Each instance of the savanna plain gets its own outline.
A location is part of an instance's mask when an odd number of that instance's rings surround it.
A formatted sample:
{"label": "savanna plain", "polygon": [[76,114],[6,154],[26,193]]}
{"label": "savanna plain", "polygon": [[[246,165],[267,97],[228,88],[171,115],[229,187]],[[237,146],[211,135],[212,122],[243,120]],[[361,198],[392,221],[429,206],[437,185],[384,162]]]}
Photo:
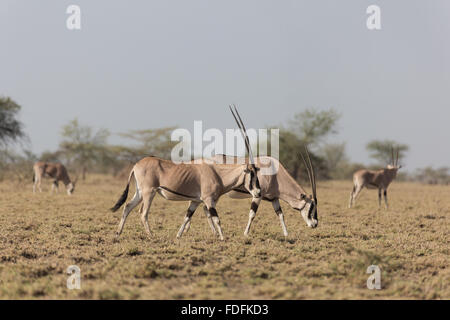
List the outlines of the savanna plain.
{"label": "savanna plain", "polygon": [[[450,186],[435,186],[395,182],[389,188],[390,210],[378,209],[377,191],[364,190],[354,208],[347,209],[348,199],[352,186],[351,181],[318,182],[319,226],[315,229],[308,229],[299,213],[282,202],[289,234],[286,239],[282,234],[280,225],[270,203],[262,201],[248,238],[244,237],[243,232],[248,219],[250,199],[238,200],[222,197],[217,207],[226,241],[215,239],[200,206],[194,216],[189,232],[176,241],[176,233],[184,218],[188,202],[169,202],[156,195],[149,216],[149,223],[153,234],[150,240],[146,235],[136,208],[129,216],[119,242],[112,241],[122,212],[113,213],[108,210],[117,200],[127,182],[123,180],[101,175],[90,175],[85,182],[80,180],[73,196],[69,197],[61,189],[59,194],[50,195],[51,180],[43,181],[43,193],[33,194],[31,183],[26,185],[5,181],[0,183],[0,299],[7,299],[446,299],[450,298],[449,242]],[[70,290],[66,288],[67,267],[75,264],[81,269],[81,289]],[[381,290],[368,290],[366,283],[369,276],[366,271],[370,265],[377,265],[381,270]]]}

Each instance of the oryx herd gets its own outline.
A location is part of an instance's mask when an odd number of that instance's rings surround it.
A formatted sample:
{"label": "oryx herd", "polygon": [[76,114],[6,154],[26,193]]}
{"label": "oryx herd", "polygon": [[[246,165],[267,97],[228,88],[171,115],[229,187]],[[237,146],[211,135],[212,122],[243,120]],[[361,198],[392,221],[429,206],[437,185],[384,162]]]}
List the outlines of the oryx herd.
{"label": "oryx herd", "polygon": [[[199,205],[203,203],[203,209],[212,232],[222,240],[224,239],[220,221],[216,207],[220,197],[226,194],[232,199],[252,198],[248,222],[243,235],[248,235],[261,200],[270,201],[279,220],[285,237],[288,233],[279,199],[288,203],[293,209],[298,210],[309,228],[314,228],[318,226],[316,175],[307,147],[304,147],[305,152],[299,154],[303,161],[311,184],[312,194],[308,195],[277,159],[269,156],[254,157],[245,126],[235,106],[229,108],[240,130],[249,157],[240,157],[217,155],[211,158],[179,163],[151,156],[143,158],[134,165],[129,176],[124,192],[110,211],[116,212],[127,200],[130,184],[134,179],[135,193],[133,197],[124,207],[122,216],[115,236],[117,240],[122,232],[126,220],[131,211],[140,204],[141,221],[148,236],[151,236],[148,217],[152,201],[157,193],[167,200],[178,201],[190,201],[184,220],[177,234],[177,239],[189,230],[192,217]],[[395,162],[392,149],[392,163],[380,171],[360,170],[354,173],[353,181],[354,186],[350,196],[349,208],[364,187],[379,189],[379,204],[381,207],[381,193],[384,192],[386,209],[388,208],[387,195],[387,188],[396,176],[397,170],[402,167],[398,165],[398,149]],[[41,181],[45,176],[53,179],[51,192],[58,191],[58,182],[63,182],[69,195],[74,192],[77,179],[71,180],[65,167],[61,163],[36,162],[34,166],[33,193],[37,187],[41,193]],[[278,168],[271,174],[262,174],[264,168]]]}

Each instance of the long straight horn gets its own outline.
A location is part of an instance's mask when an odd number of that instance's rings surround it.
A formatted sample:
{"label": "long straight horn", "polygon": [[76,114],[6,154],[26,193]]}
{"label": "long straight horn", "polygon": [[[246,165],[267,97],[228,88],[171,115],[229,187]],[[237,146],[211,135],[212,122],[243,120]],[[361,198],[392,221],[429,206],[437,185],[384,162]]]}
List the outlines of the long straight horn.
{"label": "long straight horn", "polygon": [[245,126],[239,114],[235,105],[233,105],[234,109],[234,112],[230,104],[229,108],[232,114],[240,130],[246,146],[246,148],[249,154],[250,164],[255,165],[254,159],[251,147],[247,133]]}
{"label": "long straight horn", "polygon": [[396,157],[396,161],[395,166],[398,166],[399,150],[399,147],[397,147]]}
{"label": "long straight horn", "polygon": [[313,191],[313,197],[316,204],[317,204],[317,200],[316,185],[316,177],[314,167],[313,167],[309,152],[307,146],[305,146],[305,149],[306,153],[310,168],[313,182],[314,183],[312,191]]}
{"label": "long straight horn", "polygon": [[[317,199],[315,189],[314,173],[311,171],[311,167],[310,166],[301,152],[300,151],[300,155],[304,163],[310,182],[314,200],[317,204]],[[309,155],[306,148],[305,149],[305,150],[309,158]]]}
{"label": "long straight horn", "polygon": [[392,145],[391,148],[391,152],[392,160],[391,161],[393,166],[395,166],[394,157],[394,149]]}

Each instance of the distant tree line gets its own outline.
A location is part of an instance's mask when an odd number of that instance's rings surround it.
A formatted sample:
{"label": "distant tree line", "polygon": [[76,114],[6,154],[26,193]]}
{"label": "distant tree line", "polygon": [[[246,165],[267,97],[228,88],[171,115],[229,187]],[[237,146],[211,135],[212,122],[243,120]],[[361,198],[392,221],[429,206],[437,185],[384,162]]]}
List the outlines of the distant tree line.
{"label": "distant tree line", "polygon": [[[110,131],[106,129],[96,130],[89,126],[81,124],[76,118],[62,127],[60,134],[61,138],[57,150],[44,152],[38,156],[29,151],[29,140],[19,119],[20,106],[10,98],[0,97],[0,179],[10,178],[25,181],[31,180],[33,163],[38,160],[45,161],[62,162],[83,180],[90,173],[111,174],[115,176],[126,177],[134,163],[146,156],[151,155],[169,159],[171,151],[176,143],[170,140],[171,132],[177,127],[169,127],[141,130],[135,130],[118,134],[131,142],[124,145],[109,144]],[[332,109],[324,110],[307,109],[294,115],[285,125],[279,125],[279,157],[281,162],[296,180],[307,180],[306,172],[300,154],[307,145],[319,179],[351,179],[354,172],[360,168],[379,169],[392,162],[392,147],[398,148],[400,164],[404,160],[409,149],[408,145],[389,140],[373,140],[367,144],[366,149],[375,163],[369,167],[362,164],[351,162],[347,156],[345,143],[328,143],[330,136],[338,133],[338,124],[341,114]],[[428,167],[409,174],[399,172],[398,179],[433,184],[450,184],[449,167],[435,169]],[[15,151],[9,146],[21,144],[21,152]]]}

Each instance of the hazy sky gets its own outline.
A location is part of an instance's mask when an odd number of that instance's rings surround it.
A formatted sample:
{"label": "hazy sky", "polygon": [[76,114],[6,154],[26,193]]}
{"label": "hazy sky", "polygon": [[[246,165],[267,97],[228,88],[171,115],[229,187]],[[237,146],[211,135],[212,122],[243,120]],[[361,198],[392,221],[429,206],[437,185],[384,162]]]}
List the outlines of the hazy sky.
{"label": "hazy sky", "polygon": [[[235,124],[227,108],[230,103],[237,103],[248,127],[258,128],[287,122],[292,115],[309,107],[321,109],[333,107],[342,113],[338,134],[331,141],[346,141],[348,154],[353,161],[370,162],[364,145],[372,139],[393,139],[410,145],[411,149],[405,162],[409,170],[427,165],[450,166],[449,138],[450,108],[450,1],[399,1],[361,0],[343,1],[189,0],[127,1],[123,0],[59,1],[42,0],[38,1],[2,0],[0,4],[0,95],[10,96],[23,107],[21,118],[31,139],[33,151],[37,153],[57,148],[61,126],[76,117],[84,124],[108,128],[114,133],[173,125],[193,129],[193,120],[203,120],[204,128],[234,128]],[[66,9],[71,3],[81,6],[81,30],[67,30],[66,25]],[[381,7],[381,30],[371,31],[366,28],[366,9],[371,3]],[[117,136],[112,136],[110,143],[119,141]]]}

